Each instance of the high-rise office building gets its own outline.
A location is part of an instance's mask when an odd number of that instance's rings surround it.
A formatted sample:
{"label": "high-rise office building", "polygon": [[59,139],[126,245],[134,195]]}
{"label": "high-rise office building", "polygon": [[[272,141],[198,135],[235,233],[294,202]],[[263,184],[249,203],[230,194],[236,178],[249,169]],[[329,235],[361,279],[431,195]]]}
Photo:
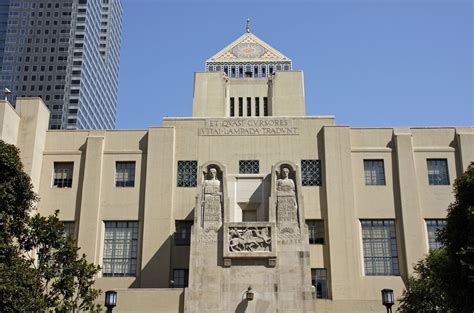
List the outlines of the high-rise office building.
{"label": "high-rise office building", "polygon": [[42,98],[51,111],[50,129],[85,129],[114,128],[116,114],[122,17],[122,4],[120,0],[0,0],[0,89],[7,88],[13,92],[9,97],[10,102],[15,103],[16,97],[37,96]]}

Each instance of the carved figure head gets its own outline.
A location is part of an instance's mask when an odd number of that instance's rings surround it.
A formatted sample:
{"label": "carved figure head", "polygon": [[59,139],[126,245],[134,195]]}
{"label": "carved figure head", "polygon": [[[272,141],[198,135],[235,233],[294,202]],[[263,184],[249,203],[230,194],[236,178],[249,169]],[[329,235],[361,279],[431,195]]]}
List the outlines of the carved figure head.
{"label": "carved figure head", "polygon": [[217,170],[214,168],[210,168],[209,172],[210,174],[210,178],[212,179],[216,179],[217,175]]}
{"label": "carved figure head", "polygon": [[282,178],[285,179],[289,177],[289,172],[290,172],[288,168],[286,167],[285,166],[282,170]]}

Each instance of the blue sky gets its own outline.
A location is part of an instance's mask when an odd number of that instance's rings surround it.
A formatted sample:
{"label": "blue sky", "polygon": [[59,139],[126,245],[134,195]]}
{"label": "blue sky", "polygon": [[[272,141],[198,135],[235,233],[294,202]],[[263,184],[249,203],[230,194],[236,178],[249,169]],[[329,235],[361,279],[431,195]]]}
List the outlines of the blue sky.
{"label": "blue sky", "polygon": [[449,126],[474,125],[473,47],[474,41],[473,0],[262,0],[258,1],[240,0],[123,0],[124,12],[117,128],[143,128],[160,125],[163,116],[191,116],[192,108],[193,73],[204,69],[205,61],[245,32],[245,17],[251,18],[251,32],[293,60],[293,68],[304,70],[307,115],[335,115],[337,123],[357,127]]}

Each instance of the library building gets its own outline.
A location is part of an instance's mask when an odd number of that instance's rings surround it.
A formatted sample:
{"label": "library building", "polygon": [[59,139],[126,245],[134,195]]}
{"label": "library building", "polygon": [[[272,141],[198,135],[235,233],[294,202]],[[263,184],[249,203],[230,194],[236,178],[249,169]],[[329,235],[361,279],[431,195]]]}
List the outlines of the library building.
{"label": "library building", "polygon": [[20,147],[22,161],[39,196],[38,211],[46,216],[60,210],[59,216],[89,260],[102,266],[95,285],[103,291],[117,291],[117,305],[113,312],[217,313],[316,312],[384,312],[380,290],[391,289],[395,298],[395,309],[416,263],[439,245],[435,236],[437,230],[444,227],[448,206],[454,199],[452,184],[474,158],[474,127],[355,128],[337,124],[334,116],[306,116],[303,71],[293,69],[292,60],[257,37],[247,28],[244,34],[205,62],[204,71],[194,73],[192,117],[165,117],[160,126],[137,130],[48,130],[50,112],[40,98],[17,98],[15,109],[6,101],[0,101],[0,139]]}

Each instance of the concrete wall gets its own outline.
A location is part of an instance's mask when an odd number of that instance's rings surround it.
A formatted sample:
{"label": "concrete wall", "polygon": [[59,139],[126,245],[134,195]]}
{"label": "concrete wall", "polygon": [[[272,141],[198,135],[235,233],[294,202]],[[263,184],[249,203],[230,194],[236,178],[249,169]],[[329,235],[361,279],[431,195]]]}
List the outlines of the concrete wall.
{"label": "concrete wall", "polygon": [[[326,240],[324,245],[310,245],[310,267],[327,268],[330,300],[315,299],[315,310],[323,312],[341,312],[350,307],[356,311],[380,311],[380,290],[387,287],[395,290],[395,296],[400,297],[413,265],[428,252],[425,218],[445,218],[447,205],[453,200],[452,184],[474,158],[474,131],[472,127],[422,128],[401,129],[383,128],[352,129],[346,126],[336,126],[332,117],[276,117],[232,119],[240,121],[280,121],[296,132],[245,135],[205,134],[202,129],[217,128],[261,128],[250,126],[240,127],[222,126],[231,119],[219,118],[166,118],[162,126],[136,131],[47,131],[48,113],[39,99],[29,99],[21,103],[15,114],[10,106],[0,102],[0,126],[2,138],[13,142],[16,136],[27,169],[32,175],[41,199],[38,208],[41,213],[50,214],[59,208],[62,221],[75,221],[78,243],[91,261],[102,264],[104,221],[139,221],[139,246],[137,275],[133,277],[99,277],[96,284],[104,290],[118,289],[122,312],[155,310],[161,307],[163,312],[179,312],[184,298],[180,290],[168,290],[173,268],[187,268],[189,264],[189,247],[175,246],[173,242],[175,220],[192,220],[198,188],[183,188],[176,185],[177,160],[197,160],[199,165],[214,159],[227,166],[228,175],[239,178],[239,160],[260,160],[260,177],[269,176],[272,165],[282,160],[289,160],[300,166],[302,159],[318,159],[322,161],[323,186],[302,187],[306,219],[321,219],[325,221]],[[395,219],[401,276],[365,276],[364,271],[360,219]],[[447,160],[450,184],[445,186],[430,186],[427,179],[426,158],[442,158]],[[381,186],[365,186],[363,159],[383,159],[386,184]],[[73,184],[71,188],[52,188],[53,164],[59,161],[74,162]],[[135,187],[116,188],[114,181],[116,161],[136,161]],[[14,132],[18,123],[18,135]]]}

